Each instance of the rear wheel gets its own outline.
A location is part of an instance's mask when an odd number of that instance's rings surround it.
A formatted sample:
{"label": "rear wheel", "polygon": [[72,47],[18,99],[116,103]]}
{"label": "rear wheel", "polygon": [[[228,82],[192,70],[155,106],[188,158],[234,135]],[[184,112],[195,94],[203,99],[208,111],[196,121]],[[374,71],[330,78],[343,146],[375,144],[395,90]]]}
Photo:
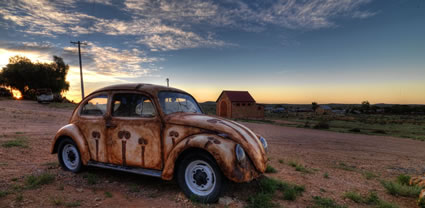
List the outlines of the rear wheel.
{"label": "rear wheel", "polygon": [[83,164],[82,166],[81,156],[77,146],[74,141],[68,138],[66,138],[61,141],[59,145],[58,158],[61,165],[64,170],[70,171],[76,173],[81,171]]}
{"label": "rear wheel", "polygon": [[197,152],[195,153],[190,153],[181,160],[180,165],[178,169],[177,176],[178,183],[181,188],[186,196],[197,201],[204,203],[209,203],[217,201],[221,193],[223,186],[223,177],[221,172],[219,168],[214,159],[208,154],[201,152]]}

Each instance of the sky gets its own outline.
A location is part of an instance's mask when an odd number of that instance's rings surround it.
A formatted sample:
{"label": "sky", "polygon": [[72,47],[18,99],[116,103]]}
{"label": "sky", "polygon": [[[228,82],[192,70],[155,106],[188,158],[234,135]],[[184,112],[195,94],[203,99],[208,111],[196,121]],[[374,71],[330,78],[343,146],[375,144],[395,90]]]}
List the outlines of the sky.
{"label": "sky", "polygon": [[70,90],[65,93],[66,97],[77,102],[81,99],[79,70],[77,47],[69,42],[79,40],[86,43],[82,48],[82,56],[85,91],[86,95],[99,88],[114,84],[139,82],[166,85],[166,78],[170,78],[170,86],[182,89],[193,95],[199,102],[215,101],[222,90],[248,90],[258,103],[281,103],[304,104],[313,102],[324,103],[360,103],[366,99],[371,103],[414,104],[425,104],[425,0],[419,0],[266,0],[262,1],[222,0],[187,0],[171,1],[149,0],[64,0],[58,1],[36,0],[1,0],[0,5],[0,67],[6,66],[10,57],[16,55],[26,56],[34,61],[51,62],[53,55],[61,56],[70,67],[67,79],[70,83]]}

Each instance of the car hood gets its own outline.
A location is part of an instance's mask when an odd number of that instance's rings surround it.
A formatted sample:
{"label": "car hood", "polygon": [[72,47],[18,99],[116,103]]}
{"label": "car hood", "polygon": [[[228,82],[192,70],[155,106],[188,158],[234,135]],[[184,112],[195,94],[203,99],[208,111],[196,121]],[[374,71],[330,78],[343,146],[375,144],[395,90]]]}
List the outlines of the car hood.
{"label": "car hood", "polygon": [[237,122],[219,117],[199,114],[175,113],[169,115],[165,117],[165,122],[171,124],[189,126],[204,129],[211,131],[218,132],[220,136],[225,137],[232,140],[241,145],[256,167],[260,172],[264,172],[266,167],[266,156],[265,151],[257,135],[245,126]]}

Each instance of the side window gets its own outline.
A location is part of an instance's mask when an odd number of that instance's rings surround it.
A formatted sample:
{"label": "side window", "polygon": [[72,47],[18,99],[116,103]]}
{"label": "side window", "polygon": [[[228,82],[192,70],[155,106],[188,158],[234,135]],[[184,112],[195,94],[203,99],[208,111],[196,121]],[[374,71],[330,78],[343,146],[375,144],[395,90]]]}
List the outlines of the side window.
{"label": "side window", "polygon": [[81,112],[81,115],[97,116],[101,116],[105,114],[106,113],[108,96],[105,94],[101,94],[103,95],[99,95],[91,99],[86,103],[84,105]]}
{"label": "side window", "polygon": [[140,94],[128,93],[121,93],[113,95],[112,106],[112,116],[119,117],[155,117],[155,111],[154,106],[150,99],[145,96]]}

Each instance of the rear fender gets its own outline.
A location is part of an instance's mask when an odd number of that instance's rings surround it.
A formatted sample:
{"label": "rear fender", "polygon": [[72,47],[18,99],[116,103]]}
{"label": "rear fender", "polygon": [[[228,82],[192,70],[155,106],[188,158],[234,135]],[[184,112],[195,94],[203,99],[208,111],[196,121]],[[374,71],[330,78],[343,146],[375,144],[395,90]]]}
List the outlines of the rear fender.
{"label": "rear fender", "polygon": [[73,124],[69,124],[59,129],[58,132],[57,132],[51,147],[51,154],[54,154],[58,152],[59,144],[61,139],[65,138],[69,138],[73,140],[76,144],[79,150],[81,155],[81,159],[83,164],[86,165],[87,163],[90,159],[90,155],[88,145],[82,134],[77,126]]}

